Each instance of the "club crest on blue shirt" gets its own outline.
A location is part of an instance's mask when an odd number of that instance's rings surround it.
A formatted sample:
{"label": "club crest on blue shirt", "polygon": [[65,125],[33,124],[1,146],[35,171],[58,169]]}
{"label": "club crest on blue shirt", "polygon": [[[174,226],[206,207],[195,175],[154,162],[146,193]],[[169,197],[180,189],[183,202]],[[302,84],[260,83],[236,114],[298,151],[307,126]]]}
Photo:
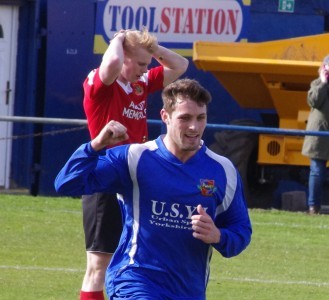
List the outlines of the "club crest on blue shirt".
{"label": "club crest on blue shirt", "polygon": [[212,196],[213,194],[217,189],[215,186],[215,182],[214,180],[204,179],[200,179],[200,185],[198,185],[199,190],[200,190],[202,195],[205,196]]}

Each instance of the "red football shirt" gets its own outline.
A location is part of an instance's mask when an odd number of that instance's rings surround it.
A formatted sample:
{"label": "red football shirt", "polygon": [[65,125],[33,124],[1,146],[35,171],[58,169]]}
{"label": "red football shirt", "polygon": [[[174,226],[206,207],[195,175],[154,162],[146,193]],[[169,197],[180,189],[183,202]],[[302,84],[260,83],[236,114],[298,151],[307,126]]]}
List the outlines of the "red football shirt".
{"label": "red football shirt", "polygon": [[117,80],[109,86],[103,84],[99,77],[99,68],[90,72],[83,85],[84,89],[84,98],[83,105],[88,122],[88,126],[91,138],[95,138],[101,130],[111,119],[119,122],[126,126],[130,140],[123,141],[122,144],[131,143],[141,143],[146,141],[148,137],[147,120],[146,109],[147,111],[147,100],[148,94],[163,89],[163,66],[158,66],[149,70],[136,82],[125,85],[121,82]]}

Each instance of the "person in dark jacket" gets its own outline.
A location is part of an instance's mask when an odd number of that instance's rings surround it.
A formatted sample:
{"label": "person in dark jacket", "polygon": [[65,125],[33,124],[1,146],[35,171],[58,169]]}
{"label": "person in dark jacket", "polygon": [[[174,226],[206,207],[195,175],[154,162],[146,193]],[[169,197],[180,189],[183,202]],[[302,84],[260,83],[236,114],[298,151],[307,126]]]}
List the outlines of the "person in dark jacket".
{"label": "person in dark jacket", "polygon": [[[302,150],[302,154],[310,158],[309,190],[308,202],[309,212],[311,214],[319,214],[321,207],[321,203],[324,191],[324,183],[326,176],[326,165],[329,158],[329,136],[318,136],[306,135],[304,141]],[[329,68],[329,55],[324,58],[324,59],[319,69],[319,77],[311,82],[307,97],[307,101],[311,109],[308,119],[306,130],[311,131],[329,131]]]}

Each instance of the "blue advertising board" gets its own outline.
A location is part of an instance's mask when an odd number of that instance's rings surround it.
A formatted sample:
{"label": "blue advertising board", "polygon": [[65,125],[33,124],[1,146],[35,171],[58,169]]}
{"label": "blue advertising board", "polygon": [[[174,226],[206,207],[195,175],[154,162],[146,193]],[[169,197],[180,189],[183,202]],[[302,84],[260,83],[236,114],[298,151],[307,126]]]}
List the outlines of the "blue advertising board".
{"label": "blue advertising board", "polygon": [[250,1],[222,0],[189,0],[187,5],[187,0],[177,0],[173,1],[167,0],[152,1],[146,0],[133,1],[125,0],[109,0],[107,1],[98,1],[95,28],[94,53],[104,53],[107,46],[113,35],[121,29],[131,29],[140,30],[144,27],[157,36],[159,43],[166,47],[173,49],[185,56],[191,56],[193,42],[197,40],[212,41],[235,42],[246,38],[249,21]]}

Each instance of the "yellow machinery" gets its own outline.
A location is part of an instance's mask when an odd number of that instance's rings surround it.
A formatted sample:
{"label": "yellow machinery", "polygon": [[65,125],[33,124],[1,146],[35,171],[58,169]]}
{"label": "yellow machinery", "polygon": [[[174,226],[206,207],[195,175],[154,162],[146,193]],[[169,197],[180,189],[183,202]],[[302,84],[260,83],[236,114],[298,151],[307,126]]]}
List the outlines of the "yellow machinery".
{"label": "yellow machinery", "polygon": [[[311,81],[318,77],[318,70],[324,57],[329,54],[329,34],[316,35],[259,43],[229,43],[196,41],[193,46],[193,60],[197,68],[211,72],[238,103],[242,108],[265,109],[276,109],[279,119],[279,127],[283,129],[300,129],[304,131],[309,111],[309,107],[306,100],[307,94]],[[258,163],[265,164],[308,165],[310,160],[301,154],[301,150],[304,137],[299,136],[259,134]]]}

